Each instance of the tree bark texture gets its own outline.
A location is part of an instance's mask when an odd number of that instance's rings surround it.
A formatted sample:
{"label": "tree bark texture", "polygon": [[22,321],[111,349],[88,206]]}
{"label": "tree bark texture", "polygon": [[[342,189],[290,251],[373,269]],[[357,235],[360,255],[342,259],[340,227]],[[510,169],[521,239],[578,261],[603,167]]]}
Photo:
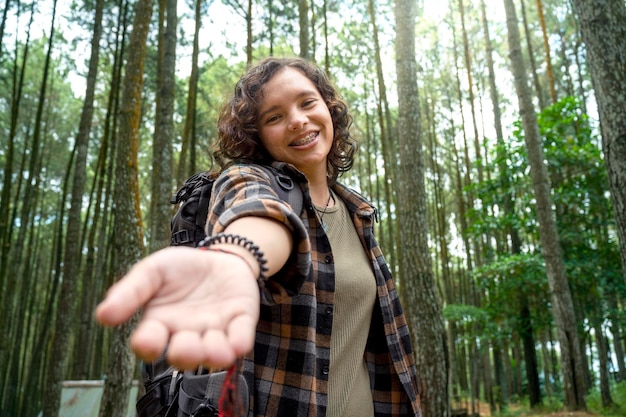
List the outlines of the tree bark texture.
{"label": "tree bark texture", "polygon": [[546,107],[543,89],[538,75],[533,44],[531,36],[531,29],[529,28],[527,15],[526,11],[525,0],[520,0],[521,10],[524,26],[524,32],[530,67],[533,80],[533,83],[538,100],[539,108],[542,109]]}
{"label": "tree bark texture", "polygon": [[[373,44],[374,42],[374,55],[376,66],[376,84],[378,88],[377,112],[380,131],[380,140],[384,165],[384,193],[385,208],[387,215],[387,224],[385,236],[382,240],[385,244],[387,256],[391,263],[400,262],[397,255],[395,240],[397,240],[396,226],[392,215],[396,200],[394,191],[390,184],[395,183],[396,173],[396,147],[391,133],[392,129],[392,120],[384,77],[380,46],[378,34],[378,26],[376,18],[376,6],[374,0],[368,0],[367,8],[369,17],[371,21]],[[402,280],[401,275],[398,279]]]}
{"label": "tree bark texture", "polygon": [[586,390],[583,376],[585,366],[580,349],[572,297],[567,278],[552,206],[548,174],[536,117],[521,52],[521,46],[516,9],[512,0],[504,0],[507,22],[510,61],[515,83],[530,168],[530,173],[536,204],[537,217],[540,225],[540,242],[550,289],[553,315],[559,336],[561,356],[561,368],[563,376],[564,403],[569,410],[586,409],[585,398]]}
{"label": "tree bark texture", "polygon": [[[116,165],[115,190],[114,194],[115,214],[114,256],[116,264],[116,276],[120,278],[144,255],[143,230],[139,201],[138,170],[139,129],[141,112],[143,84],[143,74],[146,51],[146,41],[152,14],[153,0],[139,0],[135,7],[135,16],[128,51],[122,99],[119,116],[119,127],[115,161]],[[108,369],[100,409],[100,417],[123,417],[127,410],[130,389],[135,367],[135,358],[129,347],[130,333],[137,320],[132,318],[129,322],[113,330],[108,360]]]}
{"label": "tree bark texture", "polygon": [[458,4],[462,30],[463,52],[464,60],[466,68],[466,72],[468,87],[468,98],[471,112],[473,133],[474,135],[474,146],[475,158],[474,162],[477,167],[478,179],[481,184],[483,181],[483,163],[480,149],[478,128],[475,105],[474,83],[472,75],[472,63],[466,26],[465,25],[465,9],[463,0],[458,0]]}
{"label": "tree bark texture", "polygon": [[252,23],[252,16],[253,2],[252,0],[248,0],[247,5],[247,11],[245,14],[247,35],[246,50],[247,61],[248,67],[252,65],[253,40]]}
{"label": "tree bark texture", "polygon": [[157,89],[157,108],[152,151],[151,199],[150,222],[149,251],[153,252],[168,246],[170,242],[170,229],[171,207],[169,200],[172,190],[173,171],[172,166],[172,147],[174,136],[174,107],[176,83],[176,78],[177,10],[177,0],[160,0],[164,5],[164,18],[161,22],[160,31],[163,35],[159,37],[159,61],[157,67],[159,71]]}
{"label": "tree bark texture", "polygon": [[626,80],[626,19],[626,4],[621,0],[596,0],[592,2],[583,0],[571,0],[579,22],[581,34],[586,46],[589,66],[599,112],[603,151],[609,182],[619,244],[624,278],[626,283]]}
{"label": "tree bark texture", "polygon": [[299,56],[305,59],[310,59],[311,55],[309,23],[309,7],[308,0],[298,0],[299,29],[300,52]]}
{"label": "tree bark texture", "polygon": [[546,66],[546,73],[548,80],[550,95],[552,100],[552,104],[554,104],[558,101],[557,96],[555,84],[555,78],[553,69],[552,64],[551,52],[545,20],[545,16],[543,10],[543,5],[542,0],[536,0],[537,11],[542,32],[544,49],[545,56],[544,58]]}
{"label": "tree bark texture", "polygon": [[[12,242],[13,220],[11,214],[16,192],[13,182],[14,174],[14,162],[16,158],[16,140],[23,84],[29,54],[30,36],[34,13],[33,7],[31,7],[31,14],[27,28],[22,61],[22,65],[18,67],[19,53],[17,47],[15,52],[14,65],[9,135],[6,141],[6,148],[4,152],[3,185],[0,195],[0,328],[4,329],[8,328],[9,319],[12,315],[14,307],[14,302],[10,302],[9,296],[14,293],[18,277],[9,273],[9,256],[12,249]],[[0,373],[4,379],[8,378],[10,337],[0,338]],[[5,393],[10,389],[9,384],[5,384],[0,393],[2,400],[6,397]]]}
{"label": "tree bark texture", "polygon": [[[76,154],[75,158],[70,210],[68,216],[65,244],[64,268],[63,275],[65,280],[71,281],[68,286],[62,288],[71,291],[62,295],[62,299],[74,300],[78,287],[78,280],[82,277],[83,296],[88,295],[95,284],[83,275],[78,275],[82,257],[81,253],[82,247],[81,243],[82,205],[86,181],[86,167],[91,126],[93,118],[95,89],[98,69],[104,0],[97,0],[95,7],[94,33],[93,32],[86,90],[76,142]],[[87,366],[85,360],[90,355],[79,355],[77,362],[77,372],[85,371]],[[76,326],[63,326],[64,331],[69,331],[71,336]],[[79,332],[78,337],[86,337],[86,333]],[[73,316],[66,318],[65,323],[72,320]],[[82,301],[92,298],[87,296]]]}
{"label": "tree bark texture", "polygon": [[196,114],[196,107],[198,87],[198,67],[199,45],[199,32],[201,27],[202,17],[201,11],[204,0],[196,0],[195,5],[195,25],[193,41],[192,59],[191,72],[189,78],[185,120],[184,124],[181,149],[179,159],[177,174],[177,184],[182,184],[185,178],[195,173],[195,152],[191,151],[195,148],[195,140]]}
{"label": "tree bark texture", "polygon": [[[11,0],[5,0],[4,11],[3,9],[2,17],[0,23],[0,45],[2,44],[4,32],[6,24],[7,18],[7,14],[9,9],[10,3]],[[2,56],[3,51],[0,47],[0,59]]]}
{"label": "tree bark texture", "polygon": [[610,390],[609,373],[609,366],[608,362],[609,354],[608,342],[604,334],[602,323],[603,319],[602,308],[602,303],[600,299],[597,300],[596,308],[591,313],[591,320],[594,331],[594,338],[597,351],[599,367],[600,387],[601,400],[603,408],[607,408],[611,406],[613,402]]}
{"label": "tree bark texture", "polygon": [[448,417],[450,413],[448,389],[446,336],[440,302],[437,294],[427,237],[428,227],[424,174],[425,169],[420,124],[419,102],[417,83],[417,65],[415,53],[415,29],[416,3],[411,0],[396,0],[395,7],[396,29],[396,67],[398,83],[398,127],[399,145],[398,196],[398,220],[401,227],[399,233],[400,237],[401,267],[409,303],[409,321],[412,325],[415,344],[420,397],[424,416]]}

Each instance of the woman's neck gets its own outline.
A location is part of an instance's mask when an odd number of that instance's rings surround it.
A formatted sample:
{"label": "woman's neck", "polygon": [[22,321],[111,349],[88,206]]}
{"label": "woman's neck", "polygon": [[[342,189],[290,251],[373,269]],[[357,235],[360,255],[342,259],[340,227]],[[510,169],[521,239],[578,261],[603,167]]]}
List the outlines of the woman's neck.
{"label": "woman's neck", "polygon": [[[322,180],[317,180],[317,181],[309,179],[309,184],[310,194],[314,205],[322,207],[323,206],[327,206],[328,202],[332,200],[330,197],[330,190],[327,179],[325,176]],[[333,205],[329,205],[330,208]]]}
{"label": "woman's neck", "polygon": [[319,164],[314,167],[309,166],[297,167],[300,171],[304,173],[308,180],[310,193],[313,203],[318,206],[326,206],[329,199],[330,193],[328,182],[328,177],[326,168],[326,164]]}

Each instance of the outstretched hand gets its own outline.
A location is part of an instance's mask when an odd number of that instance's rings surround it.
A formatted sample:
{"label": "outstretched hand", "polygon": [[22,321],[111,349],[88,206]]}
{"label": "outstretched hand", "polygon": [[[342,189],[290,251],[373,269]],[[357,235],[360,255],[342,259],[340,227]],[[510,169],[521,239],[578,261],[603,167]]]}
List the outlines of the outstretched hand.
{"label": "outstretched hand", "polygon": [[182,247],[170,247],[157,252],[141,260],[117,283],[109,289],[105,298],[97,307],[96,317],[100,323],[109,326],[118,325],[128,320],[138,309],[142,307],[142,317],[131,337],[131,346],[137,355],[147,361],[157,359],[167,347],[169,363],[181,369],[193,369],[200,365],[208,367],[226,367],[252,349],[259,315],[259,289],[252,272],[245,262],[233,255]]}

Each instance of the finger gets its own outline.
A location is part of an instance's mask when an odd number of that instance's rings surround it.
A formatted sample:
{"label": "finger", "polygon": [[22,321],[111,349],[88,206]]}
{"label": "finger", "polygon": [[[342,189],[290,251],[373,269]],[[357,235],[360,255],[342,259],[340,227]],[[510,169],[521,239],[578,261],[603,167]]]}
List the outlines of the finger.
{"label": "finger", "polygon": [[202,347],[202,341],[198,332],[181,330],[172,335],[168,349],[167,355],[168,363],[180,369],[187,370],[194,369],[204,362],[204,351]]}
{"label": "finger", "polygon": [[133,351],[145,361],[152,361],[161,356],[167,345],[169,336],[169,331],[163,323],[157,320],[151,320],[143,320],[139,323],[131,336],[130,344]]}
{"label": "finger", "polygon": [[148,257],[134,265],[128,273],[108,290],[105,298],[97,307],[95,312],[97,320],[104,325],[112,326],[120,324],[126,321],[143,305],[154,295],[160,286],[161,278],[160,269],[152,264],[158,262],[158,258],[154,257]]}
{"label": "finger", "polygon": [[206,366],[220,368],[226,368],[233,364],[236,359],[236,355],[223,331],[210,329],[205,332],[202,338],[205,359],[202,363]]}
{"label": "finger", "polygon": [[227,333],[227,342],[232,348],[237,358],[244,355],[253,349],[256,333],[256,321],[250,315],[240,315],[232,319],[226,331]]}

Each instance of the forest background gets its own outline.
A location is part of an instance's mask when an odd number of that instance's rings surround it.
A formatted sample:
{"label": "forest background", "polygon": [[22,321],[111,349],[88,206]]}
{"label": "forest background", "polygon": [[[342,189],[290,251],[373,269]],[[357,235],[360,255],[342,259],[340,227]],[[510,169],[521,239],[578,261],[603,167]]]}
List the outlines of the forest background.
{"label": "forest background", "polygon": [[171,195],[187,176],[212,166],[207,150],[214,139],[218,110],[247,65],[266,56],[304,56],[324,67],[350,105],[361,149],[353,170],[341,179],[364,194],[380,209],[377,236],[394,272],[413,332],[424,416],[449,416],[453,408],[477,409],[477,401],[488,403],[492,413],[506,414],[511,403],[537,409],[589,410],[606,415],[626,415],[626,337],[626,107],[626,4],[621,0],[534,0],[441,0],[437,2],[302,0],[291,2],[227,0],[89,0],[68,2],[4,0],[0,30],[0,178],[3,184],[0,205],[0,413],[4,416],[57,416],[63,380],[105,380],[101,416],[124,416],[131,380],[137,377],[137,362],[127,346],[131,324],[108,330],[95,324],[92,312],[106,289],[141,257],[168,244]]}

